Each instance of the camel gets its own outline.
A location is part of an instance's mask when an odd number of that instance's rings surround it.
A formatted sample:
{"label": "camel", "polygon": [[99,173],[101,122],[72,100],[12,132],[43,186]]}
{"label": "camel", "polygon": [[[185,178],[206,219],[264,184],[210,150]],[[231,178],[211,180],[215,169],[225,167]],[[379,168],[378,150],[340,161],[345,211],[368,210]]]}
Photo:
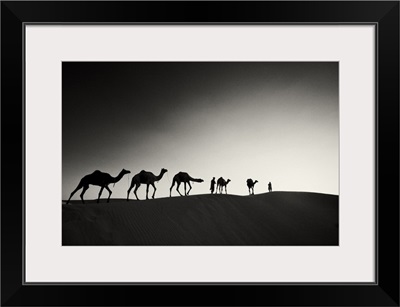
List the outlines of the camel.
{"label": "camel", "polygon": [[[200,182],[204,182],[204,180],[202,179],[196,179],[191,177],[188,173],[184,172],[179,172],[173,177],[173,181],[171,186],[170,189],[170,198],[172,193],[172,188],[174,187],[175,183],[177,183],[177,187],[176,189],[180,196],[184,196],[180,193],[179,188],[180,184],[183,183],[184,183],[185,196],[189,195],[190,190],[191,192],[192,187],[190,183],[190,181],[202,183]],[[186,184],[190,185],[189,186],[189,189],[186,193]]]}
{"label": "camel", "polygon": [[249,192],[250,196],[252,193],[254,196],[254,185],[259,181],[255,180],[254,183],[252,179],[247,179],[247,185],[249,189]]}
{"label": "camel", "polygon": [[131,172],[127,170],[123,169],[120,172],[117,177],[113,177],[109,174],[97,170],[92,173],[85,176],[81,179],[78,185],[75,190],[71,193],[69,198],[66,204],[68,204],[73,195],[80,189],[83,188],[82,193],[81,191],[80,197],[83,203],[85,203],[83,197],[90,184],[93,185],[100,186],[101,188],[98,195],[97,203],[99,203],[100,197],[104,188],[106,188],[109,193],[109,198],[108,196],[107,202],[109,202],[112,191],[107,187],[111,183],[116,183],[126,174]]}
{"label": "camel", "polygon": [[163,176],[167,171],[168,170],[163,168],[158,176],[155,176],[153,173],[142,170],[141,172],[135,175],[132,179],[130,187],[127,192],[127,201],[129,201],[129,195],[131,190],[135,185],[134,193],[138,201],[139,199],[136,193],[141,184],[145,184],[147,185],[146,194],[146,199],[148,199],[149,184],[150,186],[151,184],[154,190],[152,197],[154,200],[156,189],[154,183],[162,179]]}
{"label": "camel", "polygon": [[224,186],[225,187],[225,191],[227,195],[227,187],[228,183],[232,180],[229,179],[225,181],[221,176],[217,181],[217,192],[219,191],[221,194],[223,191]]}

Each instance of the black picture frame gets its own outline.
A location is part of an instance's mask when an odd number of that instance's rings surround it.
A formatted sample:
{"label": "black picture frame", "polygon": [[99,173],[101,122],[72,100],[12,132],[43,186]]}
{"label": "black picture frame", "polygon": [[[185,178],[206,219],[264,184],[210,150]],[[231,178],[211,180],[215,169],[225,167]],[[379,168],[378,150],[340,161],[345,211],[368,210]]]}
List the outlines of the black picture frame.
{"label": "black picture frame", "polygon": [[[399,1],[298,1],[212,2],[96,1],[81,2],[77,1],[2,1],[1,6],[1,196],[1,305],[6,306],[79,306],[180,305],[300,306],[399,306]],[[373,284],[211,284],[109,284],[86,285],[79,284],[59,285],[26,285],[23,281],[24,133],[23,129],[24,91],[24,78],[23,46],[24,25],[29,22],[42,23],[183,23],[216,23],[235,24],[240,23],[331,24],[372,24],[376,26],[376,171],[377,247],[376,253],[377,281]]]}

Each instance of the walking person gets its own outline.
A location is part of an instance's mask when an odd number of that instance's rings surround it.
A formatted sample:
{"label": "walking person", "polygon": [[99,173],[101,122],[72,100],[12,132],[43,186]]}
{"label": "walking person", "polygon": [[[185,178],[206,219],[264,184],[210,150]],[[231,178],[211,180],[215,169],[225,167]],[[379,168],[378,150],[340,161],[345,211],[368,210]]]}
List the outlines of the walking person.
{"label": "walking person", "polygon": [[212,195],[214,192],[216,181],[215,182],[215,177],[213,177],[211,181],[211,184],[210,189]]}
{"label": "walking person", "polygon": [[272,192],[272,185],[270,181],[268,184],[268,191],[271,192]]}

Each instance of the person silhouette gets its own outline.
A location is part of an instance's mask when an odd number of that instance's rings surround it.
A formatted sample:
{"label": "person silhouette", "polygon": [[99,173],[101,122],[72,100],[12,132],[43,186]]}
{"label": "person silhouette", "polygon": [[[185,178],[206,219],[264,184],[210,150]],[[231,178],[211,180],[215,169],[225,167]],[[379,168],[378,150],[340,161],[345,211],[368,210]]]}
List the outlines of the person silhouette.
{"label": "person silhouette", "polygon": [[271,192],[272,192],[272,185],[270,181],[268,184],[268,191]]}
{"label": "person silhouette", "polygon": [[212,195],[214,192],[216,181],[215,182],[215,177],[213,177],[211,181],[211,184],[210,189]]}

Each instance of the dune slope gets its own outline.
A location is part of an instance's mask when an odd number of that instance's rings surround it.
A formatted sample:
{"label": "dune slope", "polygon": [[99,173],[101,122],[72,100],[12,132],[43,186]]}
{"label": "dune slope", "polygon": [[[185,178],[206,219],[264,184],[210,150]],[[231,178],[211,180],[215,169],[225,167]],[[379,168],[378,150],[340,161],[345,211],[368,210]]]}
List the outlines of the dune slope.
{"label": "dune slope", "polygon": [[199,195],[184,197],[176,197],[142,201],[111,200],[109,204],[103,200],[98,204],[90,200],[85,204],[75,201],[68,205],[62,204],[62,245],[69,245],[338,245],[338,196],[314,193],[296,192],[274,192],[264,194],[248,196],[222,195]]}

